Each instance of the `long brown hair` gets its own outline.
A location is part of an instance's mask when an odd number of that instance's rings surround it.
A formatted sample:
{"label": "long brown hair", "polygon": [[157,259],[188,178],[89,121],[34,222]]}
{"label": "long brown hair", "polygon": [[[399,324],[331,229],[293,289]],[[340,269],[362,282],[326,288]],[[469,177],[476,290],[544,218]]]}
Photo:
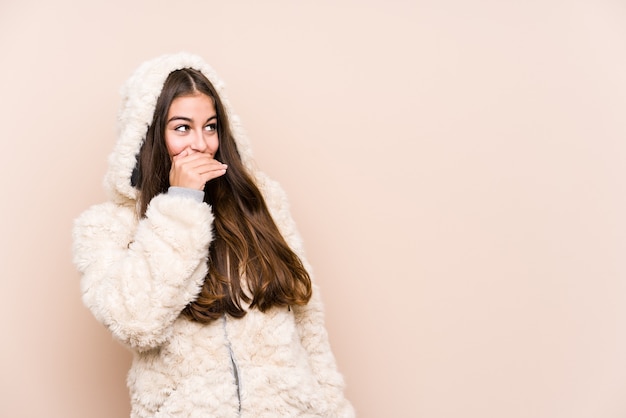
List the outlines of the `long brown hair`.
{"label": "long brown hair", "polygon": [[213,85],[200,71],[186,68],[170,73],[158,98],[152,122],[147,131],[146,138],[138,156],[138,163],[132,179],[133,184],[140,191],[138,202],[139,213],[143,217],[152,198],[158,194],[167,192],[171,165],[164,138],[167,114],[172,101],[180,96],[202,93],[212,98],[217,113],[219,146],[215,159],[229,166],[226,174],[206,183],[204,201],[211,205],[214,217],[213,225],[214,239],[209,248],[209,270],[200,293],[182,312],[185,317],[204,323],[211,322],[225,313],[237,318],[243,317],[246,313],[243,302],[264,312],[275,306],[305,305],[311,297],[311,280],[300,259],[288,246],[270,214],[262,194],[242,162],[233,136],[225,109]]}

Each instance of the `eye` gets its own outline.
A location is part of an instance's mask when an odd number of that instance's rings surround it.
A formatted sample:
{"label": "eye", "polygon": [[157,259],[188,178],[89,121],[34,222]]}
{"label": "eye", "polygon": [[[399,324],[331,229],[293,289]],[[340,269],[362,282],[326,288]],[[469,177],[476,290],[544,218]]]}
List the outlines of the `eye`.
{"label": "eye", "polygon": [[209,124],[204,127],[205,131],[215,131],[217,128],[217,124],[215,123],[211,123],[213,124]]}
{"label": "eye", "polygon": [[190,126],[188,125],[179,125],[175,127],[174,130],[178,132],[186,132],[190,130]]}

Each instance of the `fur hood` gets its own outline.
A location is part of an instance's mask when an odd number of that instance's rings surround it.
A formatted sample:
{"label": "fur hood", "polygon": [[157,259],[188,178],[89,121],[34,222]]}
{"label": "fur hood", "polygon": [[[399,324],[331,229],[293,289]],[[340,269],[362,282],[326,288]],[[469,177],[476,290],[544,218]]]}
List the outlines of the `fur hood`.
{"label": "fur hood", "polygon": [[152,121],[153,114],[165,80],[172,71],[185,68],[192,68],[201,72],[209,79],[216,89],[222,101],[230,122],[233,135],[243,163],[250,172],[254,173],[252,165],[252,154],[250,146],[237,115],[233,113],[231,106],[224,92],[225,84],[217,75],[214,69],[202,60],[199,56],[184,52],[161,56],[144,63],[135,71],[122,88],[122,101],[118,117],[118,139],[115,147],[108,160],[109,166],[104,182],[105,188],[113,200],[119,203],[129,200],[137,200],[138,190],[131,185],[131,176],[136,163],[136,158],[144,141],[148,127]]}

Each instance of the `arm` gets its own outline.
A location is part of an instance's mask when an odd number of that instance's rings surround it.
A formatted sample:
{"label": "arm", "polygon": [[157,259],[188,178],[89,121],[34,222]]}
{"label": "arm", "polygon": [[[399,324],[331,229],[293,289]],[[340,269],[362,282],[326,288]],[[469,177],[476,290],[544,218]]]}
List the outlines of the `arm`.
{"label": "arm", "polygon": [[[308,355],[310,365],[333,413],[333,417],[349,418],[354,417],[354,411],[351,405],[344,395],[344,381],[342,375],[338,372],[335,359],[330,346],[328,335],[325,325],[323,306],[317,286],[313,283],[313,289],[312,298],[306,306],[292,306],[300,336],[301,342]],[[304,247],[289,209],[287,197],[279,184],[259,174],[259,184],[264,194],[269,209],[284,238],[303,263],[313,280],[311,269],[304,256]]]}
{"label": "arm", "polygon": [[162,194],[152,199],[145,218],[138,221],[133,208],[106,203],[90,208],[75,221],[73,233],[74,263],[82,274],[81,287],[84,302],[98,320],[108,327],[115,337],[131,347],[141,350],[157,347],[168,339],[172,324],[187,304],[195,298],[204,280],[207,270],[208,247],[212,238],[211,227],[213,218],[209,206],[187,197]]}

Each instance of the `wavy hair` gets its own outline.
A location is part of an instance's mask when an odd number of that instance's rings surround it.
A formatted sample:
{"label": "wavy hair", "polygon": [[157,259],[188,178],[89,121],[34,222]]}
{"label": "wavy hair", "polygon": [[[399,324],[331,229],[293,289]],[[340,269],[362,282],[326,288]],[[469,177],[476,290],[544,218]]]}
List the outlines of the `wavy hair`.
{"label": "wavy hair", "polygon": [[202,93],[213,99],[216,111],[219,145],[215,159],[228,165],[227,173],[206,183],[204,201],[211,205],[214,217],[213,226],[214,238],[208,251],[209,269],[202,288],[196,300],[187,305],[181,313],[187,318],[203,323],[209,323],[225,313],[239,319],[247,313],[242,302],[263,312],[275,306],[305,305],[310,299],[312,292],[311,280],[299,257],[292,251],[279,231],[255,182],[242,163],[230,126],[227,113],[213,85],[200,71],[187,68],[169,73],[156,104],[155,112],[137,159],[137,166],[130,181],[139,191],[138,210],[141,217],[145,217],[149,203],[154,196],[168,191],[171,162],[165,143],[165,129],[167,114],[172,101],[178,97]]}

